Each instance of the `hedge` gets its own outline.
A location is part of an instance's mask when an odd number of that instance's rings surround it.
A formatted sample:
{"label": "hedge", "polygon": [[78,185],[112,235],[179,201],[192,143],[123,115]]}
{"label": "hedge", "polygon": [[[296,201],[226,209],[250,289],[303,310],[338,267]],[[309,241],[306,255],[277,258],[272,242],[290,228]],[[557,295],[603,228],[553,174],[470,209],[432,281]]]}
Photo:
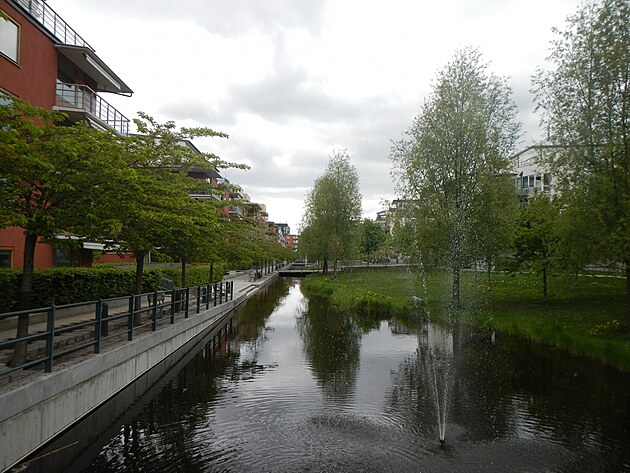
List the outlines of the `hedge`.
{"label": "hedge", "polygon": [[[135,270],[110,267],[96,268],[56,268],[35,270],[33,276],[33,288],[31,300],[32,307],[43,307],[91,301],[101,298],[111,298],[133,294],[135,285]],[[21,270],[9,269],[0,269],[0,313],[17,310],[22,274]],[[150,268],[143,271],[143,292],[150,292],[159,289],[163,275],[173,278],[176,287],[181,287],[181,268]],[[209,278],[210,264],[187,266],[187,286],[207,285]],[[213,282],[220,281],[227,267],[224,262],[214,263]]]}
{"label": "hedge", "polygon": [[[208,284],[210,273],[210,264],[197,264],[193,265],[187,265],[186,272],[187,286],[192,287]],[[182,287],[182,278],[181,267],[173,267],[171,268],[164,268],[160,270],[165,276],[172,278],[176,287]],[[213,271],[213,282],[217,282],[221,280],[228,267],[225,261],[214,262]]]}

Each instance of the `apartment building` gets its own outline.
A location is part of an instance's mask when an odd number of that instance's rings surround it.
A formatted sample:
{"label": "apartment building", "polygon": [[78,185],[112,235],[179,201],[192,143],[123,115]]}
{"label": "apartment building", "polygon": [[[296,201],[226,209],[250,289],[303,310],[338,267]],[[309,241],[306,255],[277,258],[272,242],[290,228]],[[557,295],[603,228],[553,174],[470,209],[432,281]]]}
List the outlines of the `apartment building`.
{"label": "apartment building", "polygon": [[[70,123],[82,120],[99,129],[109,129],[121,134],[128,134],[130,121],[103,98],[103,94],[112,93],[129,96],[133,93],[126,83],[96,54],[94,49],[43,0],[0,0],[0,92],[0,96],[15,96],[39,107],[63,111],[68,115]],[[103,249],[98,245],[85,244],[81,249],[56,249],[46,244],[38,244],[35,253],[35,267],[70,266],[91,265],[93,250]],[[11,227],[0,230],[0,267],[22,268],[24,249],[24,237],[22,228]]]}
{"label": "apartment building", "polygon": [[547,153],[558,147],[547,145],[529,146],[512,157],[514,169],[513,173],[515,181],[515,188],[521,202],[527,201],[535,192],[539,192],[551,195],[553,193],[552,180],[552,175],[544,166],[544,159]]}

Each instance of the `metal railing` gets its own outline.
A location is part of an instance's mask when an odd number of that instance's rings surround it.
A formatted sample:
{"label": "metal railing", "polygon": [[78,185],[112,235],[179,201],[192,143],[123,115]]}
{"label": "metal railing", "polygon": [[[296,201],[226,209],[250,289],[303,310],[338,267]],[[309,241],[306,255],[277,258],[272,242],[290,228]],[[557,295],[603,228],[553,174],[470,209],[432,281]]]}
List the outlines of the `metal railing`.
{"label": "metal railing", "polygon": [[242,216],[244,215],[244,211],[243,207],[237,206],[230,206],[229,209],[229,213],[232,214],[236,214]]}
{"label": "metal railing", "polygon": [[[92,301],[0,314],[0,322],[25,315],[33,317],[44,313],[46,318],[46,331],[0,342],[0,353],[4,353],[5,357],[20,343],[27,343],[27,359],[21,365],[1,367],[0,380],[20,370],[42,366],[46,373],[52,372],[54,364],[60,359],[80,350],[92,347],[95,354],[100,353],[103,343],[114,339],[132,341],[137,334],[149,331],[156,331],[160,324],[174,324],[178,317],[188,318],[193,313],[198,314],[202,311],[232,300],[234,296],[234,281],[223,282],[188,288],[177,288],[136,295]],[[84,314],[91,319],[64,326],[59,325],[60,315],[70,310]],[[143,307],[142,301],[148,301]]]}
{"label": "metal railing", "polygon": [[50,7],[41,0],[13,0],[20,6],[29,13],[31,17],[41,24],[47,30],[51,33],[60,41],[65,44],[89,48],[90,50],[95,51],[92,47],[72,28]]}
{"label": "metal railing", "polygon": [[81,84],[70,84],[57,81],[56,87],[56,100],[55,105],[62,109],[73,109],[88,113],[94,116],[114,130],[123,135],[128,135],[130,120],[126,117],[89,87]]}

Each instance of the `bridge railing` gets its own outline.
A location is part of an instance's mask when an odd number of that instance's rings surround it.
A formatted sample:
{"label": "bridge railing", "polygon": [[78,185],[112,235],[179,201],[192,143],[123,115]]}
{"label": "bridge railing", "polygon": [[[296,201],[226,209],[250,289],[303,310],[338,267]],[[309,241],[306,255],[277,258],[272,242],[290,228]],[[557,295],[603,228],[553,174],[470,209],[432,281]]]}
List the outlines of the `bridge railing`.
{"label": "bridge railing", "polygon": [[[105,345],[126,340],[131,341],[139,334],[158,330],[159,326],[174,323],[189,316],[233,300],[234,294],[234,281],[223,282],[187,288],[176,288],[120,297],[19,311],[0,314],[0,322],[9,322],[22,316],[27,316],[31,319],[44,316],[46,323],[45,330],[25,336],[0,341],[0,380],[4,381],[18,371],[30,369],[42,369],[47,373],[52,372],[55,364],[72,354],[84,350],[90,350],[97,355]],[[21,344],[26,346],[26,361],[15,366],[11,362],[13,351]]]}

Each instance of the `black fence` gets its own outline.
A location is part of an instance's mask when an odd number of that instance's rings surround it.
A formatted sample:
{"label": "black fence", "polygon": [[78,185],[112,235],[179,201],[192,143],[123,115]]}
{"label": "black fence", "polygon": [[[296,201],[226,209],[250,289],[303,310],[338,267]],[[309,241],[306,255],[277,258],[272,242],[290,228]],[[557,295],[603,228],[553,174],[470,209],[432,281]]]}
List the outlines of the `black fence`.
{"label": "black fence", "polygon": [[[135,335],[149,331],[156,331],[160,325],[173,324],[178,320],[233,300],[234,292],[234,281],[226,281],[202,286],[157,291],[143,294],[27,310],[0,314],[0,324],[26,315],[30,321],[40,319],[40,324],[45,320],[46,329],[23,337],[0,341],[0,355],[3,360],[0,364],[0,380],[20,370],[41,367],[49,374],[58,360],[71,354],[91,347],[94,353],[99,353],[106,342],[132,341]],[[13,351],[20,344],[26,344],[26,361],[14,366],[10,362]]]}

